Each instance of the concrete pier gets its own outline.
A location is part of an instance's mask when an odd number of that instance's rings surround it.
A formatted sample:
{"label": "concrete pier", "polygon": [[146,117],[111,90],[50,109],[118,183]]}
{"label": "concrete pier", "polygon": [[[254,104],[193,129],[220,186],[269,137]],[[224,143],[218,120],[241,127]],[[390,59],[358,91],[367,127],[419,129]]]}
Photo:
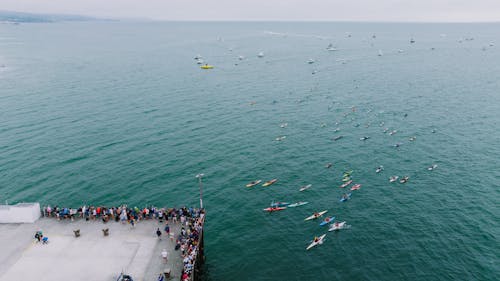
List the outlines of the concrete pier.
{"label": "concrete pier", "polygon": [[[104,224],[101,220],[89,221],[82,219],[69,220],[58,220],[54,218],[42,218],[31,224],[0,224],[0,281],[22,280],[27,281],[51,281],[62,280],[80,281],[116,281],[121,272],[131,275],[135,281],[158,281],[158,275],[170,268],[170,279],[164,280],[180,280],[183,268],[183,263],[180,250],[175,250],[175,241],[168,237],[164,231],[165,221],[161,223],[157,219],[139,220],[133,228],[129,223],[110,221]],[[169,225],[176,238],[180,231],[180,223],[170,221]],[[37,241],[34,236],[40,229],[49,242],[45,244]],[[168,261],[166,264],[160,254],[164,248],[168,253]],[[191,277],[196,279],[199,258],[197,258],[194,271]],[[158,227],[162,232],[161,240],[157,238],[156,233]],[[104,237],[103,232],[105,228],[109,228],[109,235]],[[76,238],[74,233],[76,229],[80,229],[80,236]],[[203,251],[199,251],[198,256],[202,256]],[[203,239],[200,238],[200,247]]]}

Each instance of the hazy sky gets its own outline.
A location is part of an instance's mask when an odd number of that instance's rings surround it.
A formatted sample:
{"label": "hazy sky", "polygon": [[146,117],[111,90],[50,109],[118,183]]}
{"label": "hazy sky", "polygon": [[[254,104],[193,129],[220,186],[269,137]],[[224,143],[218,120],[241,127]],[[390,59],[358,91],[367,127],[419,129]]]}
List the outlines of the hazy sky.
{"label": "hazy sky", "polygon": [[7,10],[42,13],[62,13],[77,14],[111,18],[135,18],[165,20],[320,20],[343,21],[464,21],[500,21],[500,0],[0,0],[0,10]]}

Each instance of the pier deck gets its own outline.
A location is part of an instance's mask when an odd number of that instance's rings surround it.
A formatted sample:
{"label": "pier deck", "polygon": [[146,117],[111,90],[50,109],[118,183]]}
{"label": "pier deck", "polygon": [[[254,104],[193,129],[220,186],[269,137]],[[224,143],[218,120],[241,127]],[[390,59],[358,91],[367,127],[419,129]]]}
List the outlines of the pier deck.
{"label": "pier deck", "polygon": [[[160,223],[156,220],[143,220],[137,223],[133,229],[131,225],[112,221],[105,223],[98,220],[94,221],[87,221],[80,219],[73,221],[68,219],[59,221],[53,218],[42,218],[32,224],[0,224],[0,281],[22,280],[27,281],[52,281],[56,280],[87,281],[115,281],[121,272],[131,275],[135,281],[144,281],[157,280],[158,275],[166,268],[171,268],[171,280],[179,280],[183,265],[179,251],[175,251],[175,241],[171,241],[163,230],[165,223]],[[40,229],[44,235],[49,238],[49,244],[37,243],[34,235]],[[170,228],[177,236],[181,225],[169,222]],[[161,256],[162,249],[168,249],[168,261],[166,265]],[[155,233],[158,226],[162,232],[162,239],[158,240]],[[81,236],[77,238],[72,232],[76,229],[80,229]],[[109,236],[103,236],[102,228],[109,228]]]}

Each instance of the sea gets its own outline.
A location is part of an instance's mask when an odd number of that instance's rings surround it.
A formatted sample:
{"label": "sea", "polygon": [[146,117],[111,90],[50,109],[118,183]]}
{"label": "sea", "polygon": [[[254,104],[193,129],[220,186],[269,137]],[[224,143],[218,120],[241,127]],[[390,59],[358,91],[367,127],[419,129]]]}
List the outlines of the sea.
{"label": "sea", "polygon": [[[0,25],[0,202],[34,202],[59,206],[104,205],[199,207],[201,190],[206,211],[204,280],[500,280],[500,129],[500,23],[453,24],[413,23],[276,22],[165,22],[91,21]],[[324,210],[338,222],[346,221],[350,228],[328,233],[328,226],[319,226],[320,220],[303,221],[312,213]],[[338,201],[350,189],[341,187],[344,172],[352,170],[352,182],[363,185],[344,203]],[[307,205],[271,213],[263,211],[273,201],[289,202],[308,201]],[[245,187],[249,181],[279,179],[272,186]],[[306,251],[313,237],[327,233],[324,243]],[[390,176],[409,177],[408,183],[389,182]],[[215,68],[202,70],[195,57]],[[312,183],[310,189],[300,192],[299,187]],[[196,175],[202,173],[201,186]]]}

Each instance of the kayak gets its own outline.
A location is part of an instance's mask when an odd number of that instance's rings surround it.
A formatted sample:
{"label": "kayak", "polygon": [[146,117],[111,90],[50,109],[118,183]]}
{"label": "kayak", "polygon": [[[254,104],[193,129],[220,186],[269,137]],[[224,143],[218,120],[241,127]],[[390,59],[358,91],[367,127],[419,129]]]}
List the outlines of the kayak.
{"label": "kayak", "polygon": [[263,211],[271,212],[284,210],[287,208],[285,207],[269,207],[262,210],[265,210]]}
{"label": "kayak", "polygon": [[339,136],[338,136],[332,139],[335,141],[342,139],[344,137],[341,135]]}
{"label": "kayak", "polygon": [[399,176],[393,176],[391,177],[390,177],[389,181],[392,182],[394,182],[398,180]]}
{"label": "kayak", "polygon": [[287,202],[272,202],[270,206],[273,207],[285,207],[291,204]]}
{"label": "kayak", "polygon": [[342,198],[338,201],[343,202],[344,202],[350,199],[350,198],[352,194],[353,193],[348,193],[347,196],[347,198],[341,197]]}
{"label": "kayak", "polygon": [[211,65],[206,65],[208,64],[200,66],[201,69],[212,69],[215,67]]}
{"label": "kayak", "polygon": [[344,172],[344,177],[350,176],[353,172],[353,170],[349,170],[351,171]]}
{"label": "kayak", "polygon": [[436,169],[438,165],[436,164],[431,165],[433,166],[428,167],[428,170],[431,171],[435,169],[435,167]]}
{"label": "kayak", "polygon": [[356,184],[352,186],[350,190],[354,191],[355,190],[359,190],[361,188],[361,184]]}
{"label": "kayak", "polygon": [[323,226],[334,221],[335,217],[327,217],[318,225]]}
{"label": "kayak", "polygon": [[340,188],[344,188],[351,184],[352,182],[352,180],[348,180],[350,181],[346,182],[340,186]]}
{"label": "kayak", "polygon": [[257,181],[253,181],[247,184],[246,183],[246,187],[252,187],[259,184],[260,182],[261,184],[261,180],[255,180]]}
{"label": "kayak", "polygon": [[383,170],[383,166],[378,166],[380,167],[376,168],[376,173],[379,173]]}
{"label": "kayak", "polygon": [[322,244],[324,239],[326,235],[327,234],[324,234],[317,238],[319,239],[316,241],[313,240],[306,249],[307,250],[308,250],[318,245],[318,244]]}
{"label": "kayak", "polygon": [[308,217],[303,220],[308,220],[315,219],[319,217],[320,217],[328,211],[326,210],[322,211],[317,213],[315,213]]}
{"label": "kayak", "polygon": [[296,207],[304,205],[310,203],[308,202],[296,202],[298,203],[294,203],[287,206],[288,207]]}
{"label": "kayak", "polygon": [[313,184],[307,184],[309,185],[302,186],[299,190],[299,191],[303,191],[310,188],[312,185]]}
{"label": "kayak", "polygon": [[400,183],[405,183],[410,179],[408,178],[410,177],[407,176],[403,177],[400,181]]}
{"label": "kayak", "polygon": [[344,222],[335,223],[331,224],[328,231],[333,231],[342,229],[347,228],[346,221],[342,221]]}
{"label": "kayak", "polygon": [[261,185],[265,187],[266,187],[271,185],[275,183],[276,181],[277,183],[277,179],[273,179],[269,181],[268,181]]}
{"label": "kayak", "polygon": [[344,182],[350,181],[351,179],[349,176],[347,177],[345,177],[341,180]]}

